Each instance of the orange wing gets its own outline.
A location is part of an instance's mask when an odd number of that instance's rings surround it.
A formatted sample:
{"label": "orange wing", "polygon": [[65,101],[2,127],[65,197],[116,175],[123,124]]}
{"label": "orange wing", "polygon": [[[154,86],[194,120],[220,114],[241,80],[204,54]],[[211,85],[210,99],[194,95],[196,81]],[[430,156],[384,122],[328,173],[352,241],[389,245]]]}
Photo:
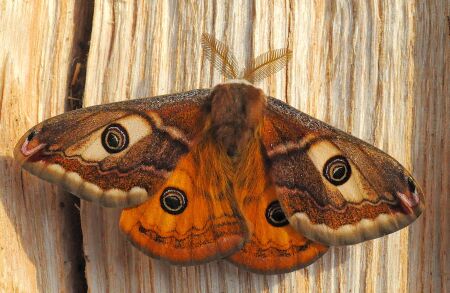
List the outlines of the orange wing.
{"label": "orange wing", "polygon": [[232,185],[230,181],[231,174],[230,163],[224,155],[211,142],[203,144],[181,159],[171,176],[161,189],[142,204],[136,207],[126,209],[122,212],[120,220],[120,228],[134,245],[150,256],[163,259],[171,263],[187,265],[202,263],[227,256],[241,248],[248,237],[245,222],[238,209],[232,196]]}
{"label": "orange wing", "polygon": [[248,158],[243,160],[242,165],[238,170],[237,177],[235,181],[235,193],[241,209],[252,233],[251,238],[247,241],[242,249],[228,258],[229,261],[250,271],[267,274],[286,273],[307,266],[319,258],[327,251],[328,247],[312,241],[302,236],[291,227],[278,201],[274,185],[269,176],[258,146],[254,145],[249,150]]}

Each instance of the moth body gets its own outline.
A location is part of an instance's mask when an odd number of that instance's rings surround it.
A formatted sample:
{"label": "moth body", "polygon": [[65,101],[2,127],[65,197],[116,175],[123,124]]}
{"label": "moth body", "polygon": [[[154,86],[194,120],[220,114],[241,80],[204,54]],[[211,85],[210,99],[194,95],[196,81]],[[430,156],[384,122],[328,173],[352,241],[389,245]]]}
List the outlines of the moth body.
{"label": "moth body", "polygon": [[220,84],[214,87],[210,95],[211,103],[210,111],[211,119],[211,129],[218,144],[224,147],[227,151],[228,155],[233,156],[240,153],[244,147],[248,145],[250,139],[254,139],[254,135],[262,121],[264,108],[266,101],[266,97],[262,90],[257,88],[250,84],[239,81]]}

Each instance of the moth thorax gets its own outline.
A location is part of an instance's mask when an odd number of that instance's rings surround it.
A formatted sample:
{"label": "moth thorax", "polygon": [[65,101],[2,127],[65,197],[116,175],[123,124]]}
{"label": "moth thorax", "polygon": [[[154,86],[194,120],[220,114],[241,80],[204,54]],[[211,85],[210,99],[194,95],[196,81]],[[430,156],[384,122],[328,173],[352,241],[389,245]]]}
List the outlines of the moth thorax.
{"label": "moth thorax", "polygon": [[234,156],[242,152],[245,147],[253,136],[262,120],[266,97],[262,90],[248,84],[238,83],[226,83],[215,86],[211,94],[211,108],[212,130],[215,140],[226,149],[229,156]]}

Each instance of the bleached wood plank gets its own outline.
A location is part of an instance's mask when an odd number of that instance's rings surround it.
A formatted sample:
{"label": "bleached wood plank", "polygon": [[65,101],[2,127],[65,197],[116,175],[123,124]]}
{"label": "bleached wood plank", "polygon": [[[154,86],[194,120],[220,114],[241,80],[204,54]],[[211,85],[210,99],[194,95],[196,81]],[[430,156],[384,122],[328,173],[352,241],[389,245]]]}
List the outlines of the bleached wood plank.
{"label": "bleached wood plank", "polygon": [[125,1],[96,1],[91,48],[89,60],[85,105],[95,104],[180,91],[200,87],[209,87],[223,79],[202,58],[199,39],[202,32],[208,32],[227,42],[242,62],[270,48],[289,46],[294,52],[293,61],[286,71],[278,74],[259,84],[267,93],[290,103],[305,112],[311,114],[378,146],[411,169],[426,190],[428,208],[424,216],[410,228],[383,238],[350,247],[334,248],[320,260],[306,269],[280,276],[261,276],[242,271],[223,261],[195,267],[179,268],[148,258],[126,242],[118,230],[117,224],[120,211],[101,208],[83,203],[82,212],[85,252],[88,256],[87,271],[88,286],[92,292],[115,291],[191,292],[199,290],[241,292],[253,291],[332,292],[400,292],[445,291],[448,278],[445,243],[448,247],[448,215],[442,207],[448,206],[448,187],[448,163],[448,132],[448,77],[442,84],[442,78],[448,71],[448,45],[446,41],[445,18],[438,18],[446,8],[444,0],[418,4],[410,1],[290,1],[178,1],[139,2]]}
{"label": "bleached wood plank", "polygon": [[72,59],[72,52],[76,25],[83,11],[76,1],[50,1],[0,1],[0,114],[0,292],[68,292],[80,289],[77,258],[80,239],[74,239],[80,236],[75,234],[77,217],[72,217],[78,213],[73,204],[73,197],[60,191],[55,187],[21,170],[12,158],[14,145],[22,134],[31,127],[41,121],[64,111],[66,100],[68,80]]}

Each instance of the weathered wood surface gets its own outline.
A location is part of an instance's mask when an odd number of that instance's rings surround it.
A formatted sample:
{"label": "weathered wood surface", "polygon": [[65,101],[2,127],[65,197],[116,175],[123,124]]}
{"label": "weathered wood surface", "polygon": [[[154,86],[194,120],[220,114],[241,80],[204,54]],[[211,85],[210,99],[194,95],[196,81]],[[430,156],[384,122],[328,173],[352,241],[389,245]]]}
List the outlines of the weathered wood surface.
{"label": "weathered wood surface", "polygon": [[[106,1],[95,1],[84,106],[212,86],[223,79],[203,58],[199,40],[202,32],[208,32],[227,42],[243,64],[254,56],[269,49],[289,46],[294,52],[293,60],[286,70],[258,84],[266,93],[288,102],[299,109],[370,142],[390,154],[411,170],[427,195],[427,208],[424,215],[409,228],[380,239],[349,247],[332,248],[322,259],[305,269],[285,275],[263,276],[245,272],[223,261],[195,267],[174,267],[147,257],[129,244],[120,233],[117,224],[120,211],[82,203],[81,213],[87,284],[91,292],[228,292],[449,292],[449,225],[450,107],[450,34],[446,16],[450,14],[448,1],[131,1]],[[14,143],[23,132],[38,121],[63,111],[70,68],[73,40],[78,28],[74,20],[80,1],[59,2],[47,0],[37,4],[2,1],[0,8],[0,36],[3,42],[0,48],[0,114],[1,146],[0,178],[3,187],[0,191],[0,291],[43,292],[71,291],[75,276],[68,274],[69,266],[65,262],[75,251],[66,229],[72,218],[57,204],[64,199],[57,189],[19,170],[11,158]]]}
{"label": "weathered wood surface", "polygon": [[58,292],[78,290],[80,285],[77,260],[81,237],[76,232],[79,225],[78,212],[73,203],[73,197],[60,191],[55,187],[21,170],[13,160],[12,153],[15,143],[26,130],[41,121],[64,111],[67,91],[68,78],[74,51],[73,44],[77,34],[76,25],[83,16],[84,10],[77,7],[80,1],[28,1],[0,1],[0,113],[0,292]]}

